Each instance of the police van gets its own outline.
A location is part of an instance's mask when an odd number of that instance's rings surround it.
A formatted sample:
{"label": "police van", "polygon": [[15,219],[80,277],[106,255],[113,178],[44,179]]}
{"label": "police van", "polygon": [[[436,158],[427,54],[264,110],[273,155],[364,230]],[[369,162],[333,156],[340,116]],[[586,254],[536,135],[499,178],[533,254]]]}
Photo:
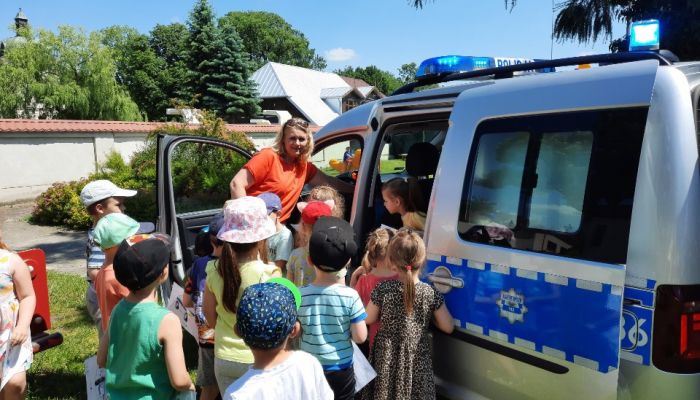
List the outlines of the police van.
{"label": "police van", "polygon": [[[360,239],[383,224],[396,226],[397,221],[384,210],[380,191],[382,183],[394,177],[416,177],[428,206],[424,237],[429,255],[423,278],[443,292],[456,329],[451,335],[434,332],[434,370],[439,393],[449,398],[538,399],[696,399],[700,397],[700,176],[698,165],[698,101],[700,97],[700,63],[680,62],[659,51],[632,51],[545,61],[497,63],[495,58],[449,56],[428,60],[419,67],[417,81],[380,100],[360,106],[341,115],[316,133],[314,163],[328,171],[329,160],[350,147],[360,158],[357,171],[338,176],[355,183],[355,192],[347,201],[348,216]],[[187,249],[195,232],[208,221],[212,212],[177,210],[170,165],[172,150],[181,144],[225,146],[239,158],[238,169],[250,154],[232,145],[205,138],[165,137],[159,143],[159,209],[162,227]],[[189,265],[185,249],[174,274],[183,276],[182,264]],[[639,47],[649,49],[655,45],[653,38]]]}

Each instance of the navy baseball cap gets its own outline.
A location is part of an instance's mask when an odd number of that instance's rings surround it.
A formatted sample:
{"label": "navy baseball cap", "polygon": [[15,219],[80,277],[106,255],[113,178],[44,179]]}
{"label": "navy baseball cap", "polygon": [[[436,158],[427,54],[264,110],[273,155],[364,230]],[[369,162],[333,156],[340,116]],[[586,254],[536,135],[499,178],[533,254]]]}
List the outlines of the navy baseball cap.
{"label": "navy baseball cap", "polygon": [[297,319],[297,308],[294,294],[287,286],[277,283],[266,282],[252,285],[244,290],[236,312],[237,319],[236,326],[241,337],[249,347],[259,349],[273,349],[282,345],[291,332]]}
{"label": "navy baseball cap", "polygon": [[258,195],[257,197],[263,200],[266,206],[268,215],[273,212],[278,212],[282,209],[282,205],[279,196],[274,193],[270,192],[265,192]]}

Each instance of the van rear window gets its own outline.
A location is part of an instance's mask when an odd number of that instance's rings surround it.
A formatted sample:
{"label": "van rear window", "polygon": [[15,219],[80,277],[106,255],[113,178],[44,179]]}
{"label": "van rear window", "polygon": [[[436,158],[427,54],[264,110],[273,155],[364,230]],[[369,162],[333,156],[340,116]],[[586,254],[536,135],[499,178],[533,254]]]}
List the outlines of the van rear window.
{"label": "van rear window", "polygon": [[610,110],[577,112],[510,118],[485,121],[478,126],[464,186],[458,226],[460,235],[464,240],[608,263],[625,263],[636,178],[647,111],[647,107]]}

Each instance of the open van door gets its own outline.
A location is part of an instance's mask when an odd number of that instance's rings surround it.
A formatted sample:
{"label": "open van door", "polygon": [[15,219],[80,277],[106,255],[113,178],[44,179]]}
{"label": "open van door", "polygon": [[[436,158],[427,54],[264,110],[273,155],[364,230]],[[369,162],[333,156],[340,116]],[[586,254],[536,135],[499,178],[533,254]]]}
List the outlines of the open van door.
{"label": "open van door", "polygon": [[658,63],[652,60],[633,63],[601,67],[588,70],[497,80],[493,84],[462,92],[455,103],[435,182],[428,221],[426,278],[445,294],[446,303],[456,322],[453,335],[435,334],[435,375],[442,392],[452,398],[486,397],[490,398],[617,399],[623,302],[632,210],[641,150]]}
{"label": "open van door", "polygon": [[[225,201],[230,198],[229,181],[252,156],[249,151],[229,142],[200,136],[180,136],[158,135],[157,140],[157,193],[158,231],[172,236],[174,248],[171,260],[170,282],[176,282],[182,286],[186,276],[186,271],[191,265],[194,258],[194,245],[196,236],[222,208]],[[164,296],[168,296],[170,286],[166,285]]]}

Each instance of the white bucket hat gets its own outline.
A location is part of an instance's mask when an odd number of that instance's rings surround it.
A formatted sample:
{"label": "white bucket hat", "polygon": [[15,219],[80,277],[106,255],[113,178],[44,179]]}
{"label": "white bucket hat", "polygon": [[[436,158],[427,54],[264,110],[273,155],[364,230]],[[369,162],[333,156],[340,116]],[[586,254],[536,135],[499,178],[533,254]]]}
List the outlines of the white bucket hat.
{"label": "white bucket hat", "polygon": [[85,185],[80,194],[80,198],[83,204],[86,208],[93,204],[108,198],[111,197],[131,197],[136,195],[138,191],[120,188],[110,181],[108,180],[96,180]]}
{"label": "white bucket hat", "polygon": [[217,238],[223,241],[237,243],[253,243],[268,238],[276,233],[276,227],[273,221],[268,217],[267,210],[265,203],[262,199],[255,197],[248,196],[228,201],[224,204],[224,223],[217,236]]}

